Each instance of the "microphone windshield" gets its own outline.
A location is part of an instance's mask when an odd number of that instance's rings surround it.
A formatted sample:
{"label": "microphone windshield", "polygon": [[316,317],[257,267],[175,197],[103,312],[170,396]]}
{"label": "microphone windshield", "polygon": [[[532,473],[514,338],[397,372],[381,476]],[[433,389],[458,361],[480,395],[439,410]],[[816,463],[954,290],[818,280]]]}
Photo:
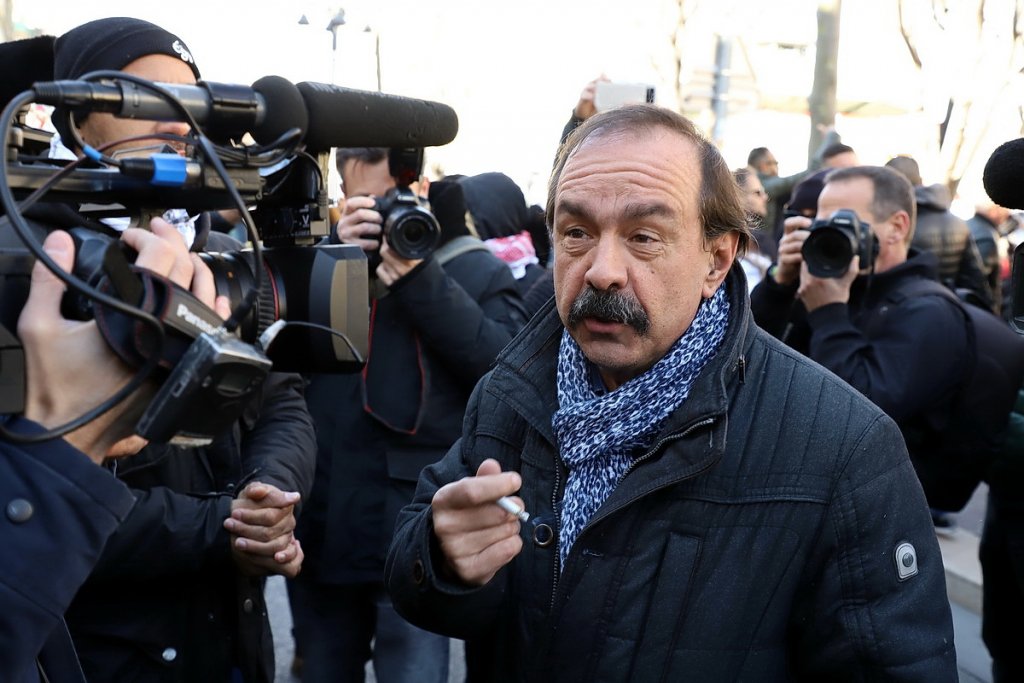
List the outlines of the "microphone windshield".
{"label": "microphone windshield", "polygon": [[306,141],[307,147],[314,150],[324,150],[333,147],[416,147],[439,146],[452,142],[458,131],[458,119],[454,110],[447,105],[431,101],[408,98],[371,91],[354,90],[321,83],[302,82],[297,87],[306,105],[309,117],[309,125]]}
{"label": "microphone windshield", "polygon": [[255,140],[262,145],[275,140],[286,131],[292,128],[300,128],[304,135],[308,128],[308,116],[305,103],[297,87],[287,79],[277,76],[265,76],[252,84],[253,90],[262,95],[266,104],[266,112],[263,120],[252,133]]}
{"label": "microphone windshield", "polygon": [[983,173],[983,184],[987,194],[993,202],[1005,208],[1014,209],[1024,209],[1024,137],[1001,144],[992,154],[986,164]]}

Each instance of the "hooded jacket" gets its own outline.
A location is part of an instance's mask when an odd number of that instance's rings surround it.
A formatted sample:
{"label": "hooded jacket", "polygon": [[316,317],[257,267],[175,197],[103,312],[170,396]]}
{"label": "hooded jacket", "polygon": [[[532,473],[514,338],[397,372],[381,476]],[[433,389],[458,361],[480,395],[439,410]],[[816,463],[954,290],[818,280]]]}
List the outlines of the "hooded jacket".
{"label": "hooded jacket", "polygon": [[[877,408],[829,372],[766,335],[752,323],[742,273],[734,267],[728,282],[732,313],[723,346],[699,376],[686,402],[670,417],[652,448],[638,459],[577,538],[561,570],[558,563],[558,506],[567,475],[550,425],[557,406],[556,365],[563,326],[550,303],[502,353],[494,370],[479,383],[471,400],[462,437],[442,461],[424,471],[414,502],[401,513],[386,567],[386,580],[396,609],[416,625],[470,641],[489,650],[492,681],[618,681],[957,680],[952,629],[939,550],[922,493],[895,424]],[[448,578],[431,526],[430,500],[439,487],[473,473],[486,457],[522,474],[521,496],[532,518],[523,528],[524,549],[484,587],[470,587]]]}
{"label": "hooded jacket", "polygon": [[916,225],[911,246],[917,249],[934,253],[938,259],[938,273],[940,281],[952,288],[965,289],[977,296],[982,305],[992,308],[993,295],[982,271],[981,259],[966,222],[950,212],[951,200],[948,189],[940,184],[928,186],[918,186],[914,188],[917,210]]}

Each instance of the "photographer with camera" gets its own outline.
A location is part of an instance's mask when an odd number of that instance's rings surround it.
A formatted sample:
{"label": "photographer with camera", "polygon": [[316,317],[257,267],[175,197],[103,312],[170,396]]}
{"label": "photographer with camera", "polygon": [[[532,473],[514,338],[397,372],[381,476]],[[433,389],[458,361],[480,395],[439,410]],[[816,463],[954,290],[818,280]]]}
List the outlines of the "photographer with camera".
{"label": "photographer with camera", "polygon": [[778,262],[750,296],[755,320],[767,331],[834,372],[883,409],[899,425],[934,515],[937,532],[944,518],[934,511],[962,509],[999,447],[1024,369],[1024,350],[1002,322],[983,309],[962,303],[939,282],[936,255],[911,248],[916,208],[912,186],[906,178],[890,168],[865,166],[836,170],[828,174],[818,199],[816,220],[798,216],[786,219],[786,233],[780,242]]}
{"label": "photographer with camera", "polygon": [[[206,446],[185,447],[134,439],[120,443],[118,454],[139,451],[133,459],[108,466],[131,489],[136,503],[112,535],[89,578],[68,609],[66,619],[83,668],[89,679],[221,680],[270,681],[274,675],[272,642],[263,596],[263,575],[272,574],[296,575],[304,557],[294,532],[297,503],[310,487],[314,464],[314,435],[299,376],[272,372],[235,424]],[[106,68],[161,83],[195,84],[200,72],[184,41],[160,27],[135,18],[117,17],[88,22],[59,37],[54,44],[54,77],[72,79]],[[73,120],[84,143],[113,155],[147,156],[169,144],[160,135],[184,136],[189,126],[179,123],[117,118],[110,114],[92,112]],[[117,234],[129,221],[117,217],[100,221],[83,216],[77,203],[37,204],[26,216],[47,227],[86,227],[97,233]],[[193,262],[201,250],[228,251],[240,246],[232,239],[210,232],[205,215],[194,220],[185,210],[173,209],[163,215],[191,248]],[[79,153],[66,119],[59,111],[54,117],[66,148]],[[186,152],[186,140],[174,140],[169,143],[179,154]],[[162,219],[153,223],[172,230]]]}
{"label": "photographer with camera", "polygon": [[[26,445],[0,439],[0,497],[6,513],[0,528],[0,541],[4,548],[0,585],[0,665],[5,681],[80,681],[81,677],[74,650],[61,617],[113,533],[129,514],[135,501],[130,491],[100,466],[130,439],[136,421],[154,391],[146,384],[138,392],[98,418],[61,439]],[[59,310],[65,285],[41,263],[34,264],[30,294],[18,321],[18,333],[25,350],[27,391],[24,414],[7,419],[5,427],[16,434],[34,435],[75,419],[126,384],[135,372],[121,361],[106,344],[95,323],[65,320]],[[201,301],[227,316],[227,302],[222,296],[214,303],[213,279],[207,267],[189,253],[171,225],[156,219],[151,232],[135,229],[127,230],[121,239],[139,253],[135,264],[191,290]],[[65,270],[70,272],[75,256],[74,244],[66,232],[56,231],[47,236],[42,248]]]}
{"label": "photographer with camera", "polygon": [[[303,682],[363,680],[366,661],[372,656],[378,681],[447,682],[449,639],[414,628],[395,614],[383,586],[384,560],[398,511],[412,499],[419,470],[441,458],[458,436],[470,391],[525,320],[516,283],[508,267],[469,232],[461,186],[455,181],[433,181],[429,188],[430,214],[418,205],[409,184],[420,175],[420,150],[390,150],[382,148],[347,148],[335,150],[346,204],[331,240],[360,245],[371,261],[370,352],[363,375],[314,375],[305,392],[317,431],[317,476],[298,528],[307,557],[303,573],[289,585],[298,651],[301,655]],[[408,247],[433,245],[439,243],[432,254]]]}

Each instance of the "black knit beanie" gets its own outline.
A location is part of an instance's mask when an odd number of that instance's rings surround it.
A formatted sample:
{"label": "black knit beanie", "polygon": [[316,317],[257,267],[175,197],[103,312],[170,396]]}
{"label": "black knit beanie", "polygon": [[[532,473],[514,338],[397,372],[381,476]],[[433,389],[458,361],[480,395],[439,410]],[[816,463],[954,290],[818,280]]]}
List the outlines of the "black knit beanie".
{"label": "black knit beanie", "polygon": [[[75,28],[56,39],[54,46],[54,80],[76,79],[90,72],[100,70],[119,70],[141,57],[154,54],[163,54],[179,58],[189,66],[196,78],[200,78],[199,70],[190,51],[183,40],[162,28],[147,21],[128,17],[112,17],[92,21]],[[70,145],[71,136],[65,125],[65,115],[58,110],[54,114],[53,121],[66,145]]]}

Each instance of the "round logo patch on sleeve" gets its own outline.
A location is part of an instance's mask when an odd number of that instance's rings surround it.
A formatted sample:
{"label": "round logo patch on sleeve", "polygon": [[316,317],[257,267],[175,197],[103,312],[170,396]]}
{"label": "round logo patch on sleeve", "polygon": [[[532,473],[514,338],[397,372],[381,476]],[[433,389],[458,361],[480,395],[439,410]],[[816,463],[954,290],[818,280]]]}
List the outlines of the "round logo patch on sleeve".
{"label": "round logo patch on sleeve", "polygon": [[894,557],[897,573],[898,581],[904,581],[918,574],[919,570],[918,567],[916,551],[913,545],[908,542],[903,542],[898,545],[894,552]]}

